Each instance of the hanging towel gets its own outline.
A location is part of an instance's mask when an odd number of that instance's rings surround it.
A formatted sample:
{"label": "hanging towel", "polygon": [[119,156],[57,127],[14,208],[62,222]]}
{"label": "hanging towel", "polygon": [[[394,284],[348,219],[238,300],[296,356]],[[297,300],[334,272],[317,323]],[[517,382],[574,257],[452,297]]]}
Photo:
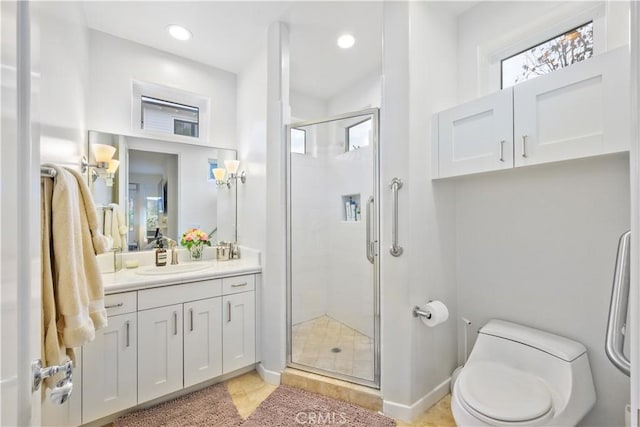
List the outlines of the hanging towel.
{"label": "hanging towel", "polygon": [[[107,326],[107,317],[104,305],[104,291],[96,255],[107,250],[106,238],[100,233],[95,206],[87,185],[83,178],[78,172],[53,165],[44,165],[55,169],[57,173],[50,197],[50,209],[46,205],[49,197],[47,183],[43,187],[43,294],[44,346],[47,362],[55,360],[59,362],[67,356],[74,358],[72,349],[83,345],[93,340],[95,336],[95,330]],[[50,215],[50,220],[44,216]],[[47,243],[45,236],[50,239]]]}
{"label": "hanging towel", "polygon": [[119,248],[124,249],[126,246],[126,235],[128,231],[123,215],[118,204],[112,203],[107,206],[112,209],[106,209],[105,213],[110,211],[112,213],[108,216],[106,216],[106,230],[105,235],[110,236],[113,240],[113,248]]}

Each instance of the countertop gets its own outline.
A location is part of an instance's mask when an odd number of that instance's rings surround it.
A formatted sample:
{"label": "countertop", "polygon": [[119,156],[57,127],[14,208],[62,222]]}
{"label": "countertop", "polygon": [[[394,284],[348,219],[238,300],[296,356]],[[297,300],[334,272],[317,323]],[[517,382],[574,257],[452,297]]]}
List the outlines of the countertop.
{"label": "countertop", "polygon": [[225,261],[205,260],[196,262],[200,265],[208,264],[207,268],[191,272],[181,272],[172,274],[152,275],[141,275],[136,273],[136,271],[149,266],[142,266],[138,268],[130,269],[123,268],[123,269],[114,273],[102,273],[105,294],[110,294],[119,292],[136,290],[171,285],[245,274],[260,273],[262,269],[259,260],[252,257],[243,259]]}

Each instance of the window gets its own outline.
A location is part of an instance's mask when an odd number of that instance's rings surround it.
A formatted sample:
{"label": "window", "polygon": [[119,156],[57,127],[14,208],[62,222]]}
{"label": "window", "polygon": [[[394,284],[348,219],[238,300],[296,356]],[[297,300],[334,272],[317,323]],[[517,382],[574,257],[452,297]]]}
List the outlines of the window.
{"label": "window", "polygon": [[367,119],[357,123],[346,128],[346,142],[345,151],[352,151],[368,145],[370,140],[372,128],[372,122],[371,117]]}
{"label": "window", "polygon": [[150,97],[142,95],[141,100],[142,111],[141,118],[141,129],[148,130],[170,133],[197,138],[199,135],[199,108]]}
{"label": "window", "polygon": [[506,88],[541,75],[547,74],[556,70],[584,60],[593,56],[593,20],[582,25],[501,61],[501,87]]}
{"label": "window", "polygon": [[306,154],[306,131],[302,129],[292,128],[291,131],[291,153]]}

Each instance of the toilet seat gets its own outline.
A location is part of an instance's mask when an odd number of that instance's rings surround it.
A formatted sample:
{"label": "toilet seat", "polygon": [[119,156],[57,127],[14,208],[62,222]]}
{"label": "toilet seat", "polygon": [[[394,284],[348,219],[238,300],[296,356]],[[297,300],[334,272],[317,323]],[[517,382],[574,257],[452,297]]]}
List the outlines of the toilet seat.
{"label": "toilet seat", "polygon": [[516,425],[524,423],[531,425],[542,424],[553,416],[553,408],[551,394],[544,382],[537,377],[526,373],[503,364],[492,362],[476,362],[465,366],[458,378],[455,389],[461,404],[467,411],[480,420],[491,425]]}

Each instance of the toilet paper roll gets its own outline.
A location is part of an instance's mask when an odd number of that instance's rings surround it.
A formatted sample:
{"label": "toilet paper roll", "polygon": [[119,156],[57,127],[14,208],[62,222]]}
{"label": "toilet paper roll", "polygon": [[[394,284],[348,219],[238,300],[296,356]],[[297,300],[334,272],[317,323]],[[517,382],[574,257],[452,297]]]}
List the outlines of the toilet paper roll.
{"label": "toilet paper roll", "polygon": [[422,322],[429,327],[433,327],[447,320],[449,315],[448,309],[445,304],[440,301],[436,300],[424,304],[421,308],[422,310],[427,311],[431,313],[431,317],[429,318],[422,316],[421,317]]}

